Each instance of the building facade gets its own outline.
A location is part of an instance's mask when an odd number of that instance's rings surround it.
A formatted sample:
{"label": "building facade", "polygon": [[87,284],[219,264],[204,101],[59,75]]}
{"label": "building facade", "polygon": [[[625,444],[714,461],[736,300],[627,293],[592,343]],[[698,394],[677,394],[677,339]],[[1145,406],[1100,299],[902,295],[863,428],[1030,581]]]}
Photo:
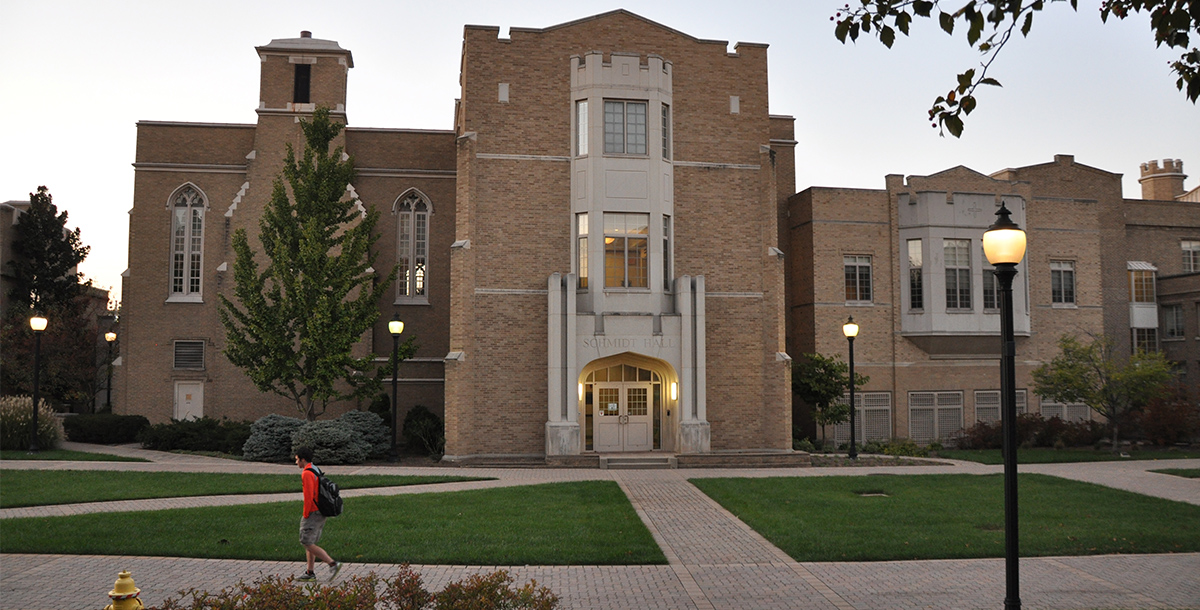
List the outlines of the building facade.
{"label": "building facade", "polygon": [[[400,271],[394,290],[379,302],[380,319],[358,348],[382,360],[392,349],[386,321],[398,314],[421,347],[400,369],[400,412],[422,404],[445,418],[447,460],[562,457],[621,452],[688,454],[741,451],[790,452],[793,420],[789,353],[843,353],[842,323],[850,313],[861,326],[857,364],[872,380],[861,396],[865,437],[946,438],[977,419],[999,418],[998,301],[979,242],[1001,201],[1031,234],[1017,284],[1018,383],[1023,409],[1088,418],[1086,406],[1044,404],[1029,392],[1031,369],[1052,358],[1061,333],[1114,334],[1125,346],[1159,344],[1198,379],[1196,267],[1185,261],[1200,238],[1200,212],[1182,191],[1182,164],[1143,167],[1152,200],[1123,200],[1119,176],[1059,156],[1051,163],[984,175],[960,166],[931,176],[886,176],[884,190],[810,188],[795,194],[793,118],[769,114],[766,45],[701,40],[620,10],[545,29],[466,27],[453,129],[442,131],[347,127],[338,140],[359,169],[345,196],[381,212],[376,268]],[[321,105],[345,123],[350,51],[306,33],[257,47],[262,72],[256,124],[139,122],[128,270],[125,275],[117,412],[144,414],[155,422],[203,415],[249,421],[270,413],[296,414],[291,402],[261,392],[225,358],[218,296],[232,296],[232,232],[244,228],[255,245],[259,218],[283,166],[286,146],[303,147],[299,122]],[[1144,270],[1151,272],[1150,293],[1164,307],[1145,306]],[[337,404],[324,417],[366,405]]]}
{"label": "building facade", "polygon": [[[419,403],[445,415],[447,460],[487,456],[568,456],[591,452],[790,450],[790,369],[784,346],[782,251],[776,247],[778,203],[793,192],[791,118],[768,115],[766,46],[700,40],[621,10],[542,30],[515,29],[503,40],[497,28],[467,26],[464,35],[461,87],[453,132],[347,128],[342,139],[359,172],[347,195],[381,211],[378,265],[400,265],[395,293],[379,304],[382,316],[362,348],[386,355],[391,345],[385,322],[397,312],[421,345],[416,358],[404,363],[402,410]],[[232,232],[244,227],[254,243],[259,216],[283,163],[285,145],[302,146],[298,121],[321,104],[345,122],[345,93],[353,56],[336,43],[304,35],[258,47],[262,68],[257,125],[139,122],[135,193],[125,288],[121,410],[158,421],[202,415],[246,420],[291,409],[287,401],[259,393],[224,357],[217,294],[231,295]]]}
{"label": "building facade", "polygon": [[[860,439],[911,438],[920,442],[952,439],[963,427],[999,420],[999,305],[996,282],[982,250],[981,238],[1002,203],[1028,234],[1028,248],[1014,283],[1017,410],[1077,421],[1096,417],[1085,405],[1051,403],[1032,393],[1032,371],[1058,354],[1057,341],[1063,335],[1112,337],[1118,354],[1161,349],[1175,365],[1181,383],[1196,399],[1199,339],[1194,328],[1200,321],[1200,265],[1192,263],[1200,253],[1200,208],[1185,195],[1181,161],[1150,162],[1142,166],[1143,199],[1125,199],[1119,175],[1077,163],[1071,155],[1057,155],[1052,162],[983,175],[962,166],[928,176],[886,176],[884,190],[808,188],[788,202],[788,352],[846,355],[847,345],[839,326],[851,314],[860,327],[855,356],[857,370],[871,378],[857,397]],[[837,429],[838,440],[849,440],[848,425]],[[798,408],[797,422],[809,419]]]}

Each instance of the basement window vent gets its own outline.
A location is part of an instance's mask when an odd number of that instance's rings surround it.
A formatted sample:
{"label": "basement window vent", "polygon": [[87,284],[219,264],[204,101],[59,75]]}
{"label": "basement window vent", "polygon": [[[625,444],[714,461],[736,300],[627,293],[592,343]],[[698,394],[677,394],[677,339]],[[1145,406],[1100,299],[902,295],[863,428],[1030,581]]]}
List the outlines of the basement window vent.
{"label": "basement window vent", "polygon": [[195,370],[202,370],[205,368],[204,363],[204,341],[174,341],[174,369]]}

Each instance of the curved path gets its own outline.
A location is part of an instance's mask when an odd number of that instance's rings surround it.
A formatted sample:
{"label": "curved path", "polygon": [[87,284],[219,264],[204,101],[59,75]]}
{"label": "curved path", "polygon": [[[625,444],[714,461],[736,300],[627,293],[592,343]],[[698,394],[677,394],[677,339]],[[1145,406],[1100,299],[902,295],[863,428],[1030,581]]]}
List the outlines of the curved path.
{"label": "curved path", "polygon": [[[559,595],[564,609],[731,609],[766,610],[778,608],[888,610],[997,608],[1005,596],[1003,559],[846,563],[797,563],[686,481],[699,477],[852,476],[881,473],[996,473],[1001,467],[944,460],[927,466],[770,469],[701,469],[636,471],[579,469],[395,467],[328,467],[329,473],[454,474],[492,477],[496,480],[436,485],[439,491],[583,480],[614,480],[622,488],[668,558],[666,566],[414,566],[430,590],[477,572],[503,567],[520,583],[533,578]],[[0,555],[0,609],[95,609],[109,603],[106,594],[119,570],[130,569],[148,606],[184,588],[195,587],[216,591],[242,579],[249,581],[266,574],[296,574],[301,563],[146,557],[34,555]],[[1200,554],[1035,558],[1021,559],[1021,597],[1025,608],[1200,608]],[[1147,472],[1166,467],[1200,467],[1200,460],[1023,465],[1021,471],[1049,474],[1200,505],[1200,481]],[[150,471],[295,473],[294,467],[160,453],[128,447],[86,446],[86,450],[149,458],[150,463],[4,461],[3,469],[78,469]],[[300,500],[297,493],[128,501],[0,510],[0,518]],[[431,485],[346,491],[345,496],[429,492]],[[395,574],[395,564],[352,564],[342,574]]]}

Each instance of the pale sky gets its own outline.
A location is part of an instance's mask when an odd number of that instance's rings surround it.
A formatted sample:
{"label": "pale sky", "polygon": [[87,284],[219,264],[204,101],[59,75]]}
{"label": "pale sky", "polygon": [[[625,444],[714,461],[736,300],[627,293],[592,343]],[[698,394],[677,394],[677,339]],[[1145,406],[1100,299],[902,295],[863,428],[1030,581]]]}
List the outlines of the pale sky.
{"label": "pale sky", "polygon": [[983,173],[1051,161],[1055,154],[1073,154],[1078,162],[1124,175],[1125,197],[1139,197],[1138,164],[1165,158],[1184,159],[1190,190],[1200,177],[1200,110],[1177,91],[1167,63],[1181,53],[1155,47],[1146,16],[1101,24],[1097,0],[1081,0],[1078,14],[1065,3],[1053,3],[1036,16],[1030,39],[1015,38],[989,72],[1005,86],[983,90],[961,140],[939,137],[925,117],[933,98],[950,90],[956,74],[981,62],[962,37],[951,38],[929,21],[914,23],[912,39],[900,36],[890,52],[872,37],[844,46],[834,38],[831,16],[846,0],[630,1],[622,2],[348,0],[338,3],[303,0],[106,1],[88,0],[3,0],[0,4],[0,116],[6,117],[0,142],[0,201],[20,199],[45,184],[93,251],[80,269],[99,286],[120,291],[120,274],[127,266],[128,213],[133,195],[137,120],[256,123],[259,63],[253,47],[309,30],[354,52],[355,68],[350,71],[347,110],[350,125],[362,127],[451,129],[464,24],[542,28],[621,8],[702,39],[769,43],[770,112],[796,117],[797,191],[812,186],[883,188],[885,174],[925,175],[962,164]]}

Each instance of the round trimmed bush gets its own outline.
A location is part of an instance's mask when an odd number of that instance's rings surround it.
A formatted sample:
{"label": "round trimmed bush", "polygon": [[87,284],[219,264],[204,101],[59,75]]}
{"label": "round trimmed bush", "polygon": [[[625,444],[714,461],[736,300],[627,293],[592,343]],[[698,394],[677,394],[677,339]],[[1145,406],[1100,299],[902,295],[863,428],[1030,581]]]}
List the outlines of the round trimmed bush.
{"label": "round trimmed bush", "polygon": [[364,462],[371,453],[372,446],[360,436],[358,432],[343,420],[312,421],[305,424],[292,436],[291,452],[300,447],[310,447],[314,454],[313,461],[319,465],[356,464]]}
{"label": "round trimmed bush", "polygon": [[[29,448],[31,437],[33,399],[29,396],[7,396],[0,399],[0,450],[22,450]],[[38,419],[38,443],[40,449],[53,449],[57,447],[61,438],[54,411],[45,400],[39,400]]]}
{"label": "round trimmed bush", "polygon": [[250,428],[251,432],[242,449],[244,461],[285,462],[292,460],[292,437],[305,424],[305,420],[274,414],[263,417],[253,423]]}
{"label": "round trimmed bush", "polygon": [[374,457],[384,455],[390,449],[391,443],[390,429],[379,415],[373,412],[355,411],[349,411],[341,416],[338,420],[346,423],[352,428],[372,447],[370,455]]}

